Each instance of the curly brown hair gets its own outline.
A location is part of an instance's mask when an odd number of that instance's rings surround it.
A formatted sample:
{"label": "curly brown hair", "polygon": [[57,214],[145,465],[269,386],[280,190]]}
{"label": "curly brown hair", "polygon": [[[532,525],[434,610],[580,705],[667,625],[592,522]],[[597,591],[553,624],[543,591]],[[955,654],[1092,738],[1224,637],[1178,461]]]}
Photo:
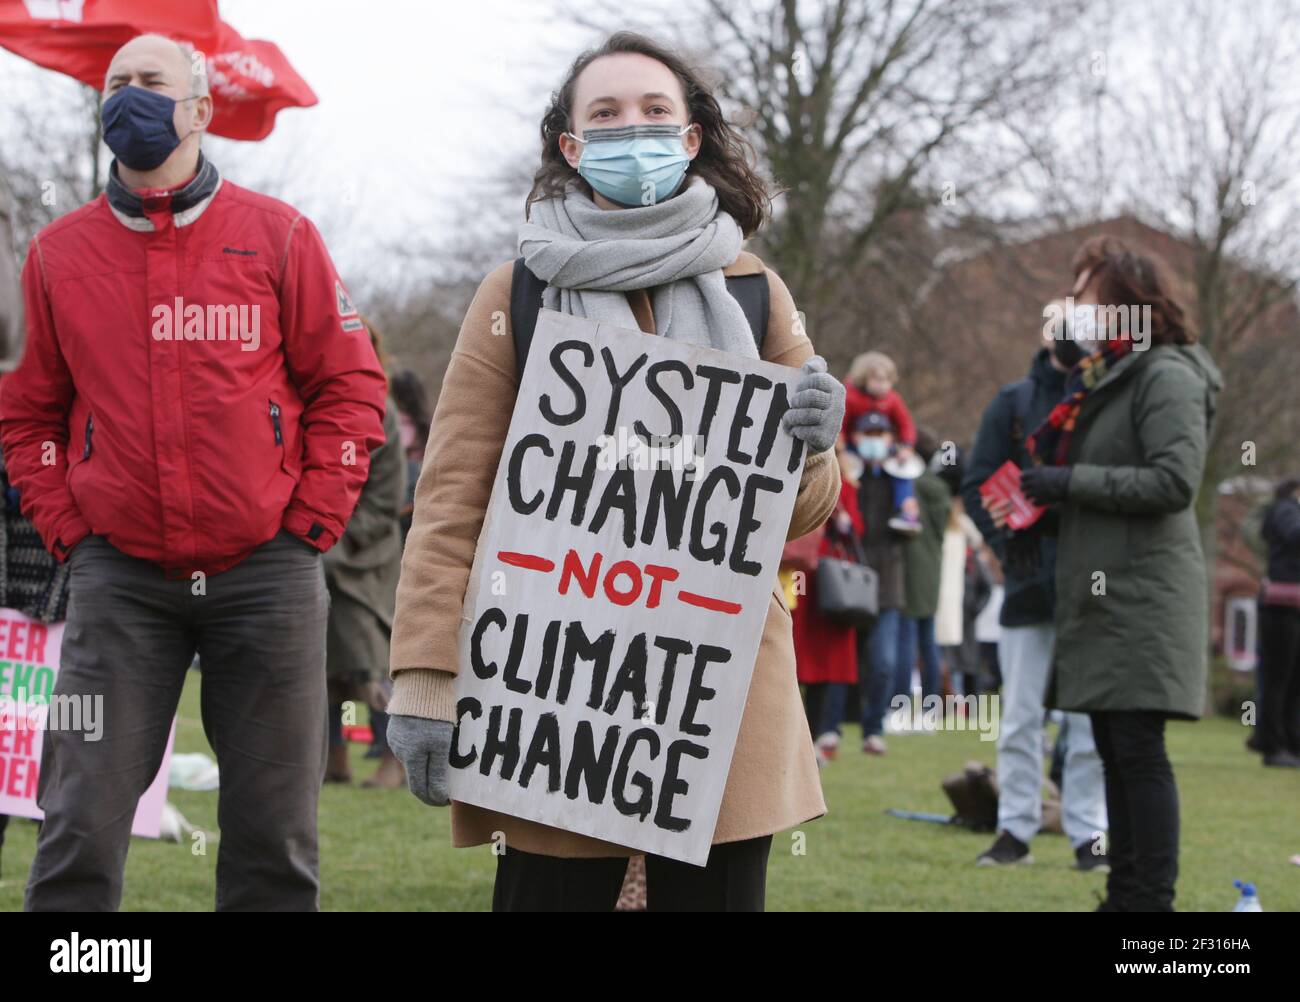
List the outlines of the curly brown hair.
{"label": "curly brown hair", "polygon": [[1178,285],[1163,260],[1147,250],[1133,247],[1113,236],[1095,236],[1085,241],[1072,258],[1071,269],[1076,281],[1083,272],[1089,271],[1089,284],[1097,283],[1098,299],[1104,305],[1139,307],[1150,306],[1152,318],[1152,344],[1191,344],[1198,338]]}
{"label": "curly brown hair", "polygon": [[702,140],[699,152],[688,168],[688,174],[702,177],[716,190],[720,208],[734,218],[747,238],[757,231],[770,216],[771,196],[755,165],[757,159],[752,145],[726,120],[717,100],[697,71],[671,50],[642,35],[625,30],[611,35],[604,43],[581,54],[571,66],[561,86],[554,92],[541,122],[542,157],[525,206],[526,217],[534,201],[562,196],[569,181],[576,179],[590,189],[562,156],[557,139],[572,128],[572,103],[576,80],[583,70],[595,60],[612,54],[633,53],[647,56],[665,65],[678,78],[690,112],[690,121],[701,126]]}

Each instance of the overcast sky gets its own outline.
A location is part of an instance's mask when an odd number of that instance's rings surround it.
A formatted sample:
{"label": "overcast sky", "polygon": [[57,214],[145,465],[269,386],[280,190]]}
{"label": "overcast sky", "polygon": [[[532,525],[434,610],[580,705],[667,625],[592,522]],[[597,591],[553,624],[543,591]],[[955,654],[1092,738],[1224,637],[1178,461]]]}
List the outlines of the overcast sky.
{"label": "overcast sky", "polygon": [[[274,41],[320,97],[316,107],[282,111],[272,135],[258,144],[207,139],[209,153],[231,178],[288,200],[320,222],[342,271],[360,285],[383,263],[385,246],[444,244],[480,210],[498,219],[518,217],[525,192],[488,186],[512,169],[536,159],[537,125],[552,90],[573,58],[598,37],[554,12],[562,0],[369,0],[220,0],[221,15],[246,37]],[[0,50],[0,143],[12,141],[15,107],[36,108],[53,130],[84,115],[76,82]],[[1092,40],[1107,49],[1111,76],[1144,86],[1149,80],[1152,53],[1124,27],[1102,24]],[[642,0],[627,11],[653,30],[657,10],[664,18],[681,17],[682,8],[665,0]],[[1086,155],[1079,166],[1104,177]],[[1295,24],[1277,27],[1294,42]],[[1069,124],[1054,120],[1043,125],[1059,129]],[[934,168],[943,176],[942,155]]]}
{"label": "overcast sky", "polygon": [[[229,173],[256,186],[257,180],[322,221],[341,267],[364,269],[377,246],[396,240],[436,237],[465,213],[466,192],[475,192],[480,177],[493,177],[530,154],[545,101],[569,62],[594,36],[560,24],[544,3],[497,0],[447,3],[424,0],[220,0],[221,16],[246,37],[274,41],[320,98],[316,107],[281,111],[273,134],[258,144],[207,140],[212,159],[229,164]],[[76,84],[0,49],[0,90],[21,98],[76,109]],[[0,107],[0,142],[5,139],[5,110]]]}

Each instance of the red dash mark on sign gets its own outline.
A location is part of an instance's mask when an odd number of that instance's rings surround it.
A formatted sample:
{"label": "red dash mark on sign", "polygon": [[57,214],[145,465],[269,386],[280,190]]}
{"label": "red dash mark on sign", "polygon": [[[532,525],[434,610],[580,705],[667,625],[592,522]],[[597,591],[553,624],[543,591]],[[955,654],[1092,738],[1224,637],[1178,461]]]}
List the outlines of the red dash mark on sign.
{"label": "red dash mark on sign", "polygon": [[548,572],[554,569],[555,565],[553,560],[534,555],[509,551],[499,551],[497,557],[504,563],[526,569],[544,571]]}
{"label": "red dash mark on sign", "polygon": [[682,590],[676,596],[683,602],[713,611],[717,611],[729,614],[738,614],[743,607],[738,603],[730,602]]}

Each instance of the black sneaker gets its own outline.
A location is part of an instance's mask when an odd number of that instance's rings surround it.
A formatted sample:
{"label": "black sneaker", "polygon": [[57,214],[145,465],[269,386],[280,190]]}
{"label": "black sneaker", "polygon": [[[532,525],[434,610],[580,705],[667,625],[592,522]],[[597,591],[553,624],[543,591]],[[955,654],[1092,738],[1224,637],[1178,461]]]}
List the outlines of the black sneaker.
{"label": "black sneaker", "polygon": [[992,846],[976,859],[979,866],[995,866],[1021,864],[1029,864],[1033,862],[1028,846],[1004,830],[1000,832]]}
{"label": "black sneaker", "polygon": [[1300,768],[1300,756],[1295,755],[1287,751],[1277,751],[1265,755],[1263,759],[1263,765],[1271,767]]}
{"label": "black sneaker", "polygon": [[1107,856],[1104,851],[1104,846],[1098,838],[1080,844],[1074,849],[1076,860],[1075,868],[1082,872],[1110,873],[1110,867]]}

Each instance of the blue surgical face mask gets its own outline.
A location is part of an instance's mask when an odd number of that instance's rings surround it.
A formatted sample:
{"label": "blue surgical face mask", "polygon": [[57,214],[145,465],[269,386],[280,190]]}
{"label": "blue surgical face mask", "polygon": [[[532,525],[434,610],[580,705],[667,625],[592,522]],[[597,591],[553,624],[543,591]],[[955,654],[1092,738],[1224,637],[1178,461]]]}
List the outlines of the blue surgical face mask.
{"label": "blue surgical face mask", "polygon": [[681,139],[691,126],[647,124],[585,130],[584,138],[568,133],[571,137],[584,145],[577,171],[596,191],[612,202],[627,208],[657,204],[671,197],[680,187],[690,161]]}
{"label": "blue surgical face mask", "polygon": [[119,162],[132,170],[149,171],[161,166],[181,142],[174,125],[174,110],[178,101],[164,94],[133,85],[123,87],[106,100],[102,109],[103,138]]}
{"label": "blue surgical face mask", "polygon": [[889,457],[889,443],[883,436],[875,435],[868,435],[860,439],[857,444],[857,451],[861,457],[869,462],[880,462]]}

